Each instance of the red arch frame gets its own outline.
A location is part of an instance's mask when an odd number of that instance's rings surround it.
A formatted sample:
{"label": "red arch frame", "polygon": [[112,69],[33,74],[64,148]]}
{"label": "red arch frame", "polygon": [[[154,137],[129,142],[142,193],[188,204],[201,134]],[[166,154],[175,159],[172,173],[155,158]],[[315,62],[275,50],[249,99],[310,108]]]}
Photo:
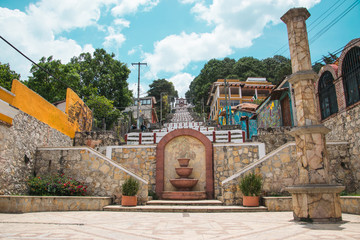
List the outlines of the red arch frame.
{"label": "red arch frame", "polygon": [[207,199],[214,199],[214,194],[213,161],[213,147],[211,142],[205,135],[198,131],[191,129],[178,129],[170,132],[161,139],[157,146],[156,151],[156,192],[160,199],[164,190],[164,155],[165,145],[173,139],[180,136],[190,136],[195,138],[199,140],[205,147],[205,151],[206,181],[206,188],[205,192],[206,192]]}

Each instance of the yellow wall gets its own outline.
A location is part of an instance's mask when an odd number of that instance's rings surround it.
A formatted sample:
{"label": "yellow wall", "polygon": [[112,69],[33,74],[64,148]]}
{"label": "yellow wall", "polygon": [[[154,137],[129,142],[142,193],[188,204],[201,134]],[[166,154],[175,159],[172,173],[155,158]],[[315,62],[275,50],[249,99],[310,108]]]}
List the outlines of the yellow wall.
{"label": "yellow wall", "polygon": [[66,100],[66,109],[65,111],[68,116],[68,120],[75,125],[76,131],[91,131],[92,127],[92,112],[88,107],[79,97],[76,93],[69,88],[67,89]]}
{"label": "yellow wall", "polygon": [[59,131],[72,138],[74,137],[76,128],[72,123],[68,121],[68,117],[65,113],[60,110],[36,93],[15,79],[12,84],[12,91],[15,95],[15,98],[13,100],[12,105],[18,108],[22,111],[49,125],[51,127]]}
{"label": "yellow wall", "polygon": [[12,105],[12,102],[14,98],[14,95],[10,92],[3,88],[0,88],[0,99]]}

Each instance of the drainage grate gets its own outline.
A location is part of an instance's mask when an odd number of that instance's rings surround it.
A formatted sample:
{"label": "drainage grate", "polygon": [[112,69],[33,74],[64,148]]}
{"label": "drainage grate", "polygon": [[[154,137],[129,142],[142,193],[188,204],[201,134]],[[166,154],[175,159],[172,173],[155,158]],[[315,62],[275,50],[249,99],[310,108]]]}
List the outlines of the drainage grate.
{"label": "drainage grate", "polygon": [[183,217],[190,217],[190,214],[188,213],[183,213]]}

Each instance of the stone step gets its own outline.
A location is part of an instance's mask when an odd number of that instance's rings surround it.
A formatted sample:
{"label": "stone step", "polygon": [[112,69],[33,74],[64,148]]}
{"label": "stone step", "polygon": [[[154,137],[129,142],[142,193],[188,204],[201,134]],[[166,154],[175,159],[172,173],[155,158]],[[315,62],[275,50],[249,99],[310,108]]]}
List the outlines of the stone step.
{"label": "stone step", "polygon": [[173,205],[192,206],[222,206],[222,202],[218,200],[151,200],[146,203],[146,205]]}
{"label": "stone step", "polygon": [[231,206],[194,206],[172,205],[150,205],[131,207],[123,207],[120,205],[110,205],[104,207],[103,210],[106,211],[132,212],[179,212],[200,213],[204,213],[239,212],[266,212],[267,208],[263,206],[255,207]]}

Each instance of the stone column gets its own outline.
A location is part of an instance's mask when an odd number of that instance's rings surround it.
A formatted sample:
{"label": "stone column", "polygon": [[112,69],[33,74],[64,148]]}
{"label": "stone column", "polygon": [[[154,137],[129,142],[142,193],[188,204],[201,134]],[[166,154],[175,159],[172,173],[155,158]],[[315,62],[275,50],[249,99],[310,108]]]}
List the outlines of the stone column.
{"label": "stone column", "polygon": [[289,133],[295,137],[298,171],[297,185],[288,188],[287,190],[292,194],[294,217],[295,220],[316,222],[341,221],[340,192],[345,188],[342,186],[330,185],[328,173],[328,158],[326,146],[325,136],[330,130],[319,123],[315,95],[314,84],[317,78],[317,74],[312,70],[308,39],[305,20],[311,15],[305,8],[292,8],[280,18],[287,26],[292,68],[293,73],[288,80],[291,83],[295,93],[295,100],[297,120],[298,126]]}

